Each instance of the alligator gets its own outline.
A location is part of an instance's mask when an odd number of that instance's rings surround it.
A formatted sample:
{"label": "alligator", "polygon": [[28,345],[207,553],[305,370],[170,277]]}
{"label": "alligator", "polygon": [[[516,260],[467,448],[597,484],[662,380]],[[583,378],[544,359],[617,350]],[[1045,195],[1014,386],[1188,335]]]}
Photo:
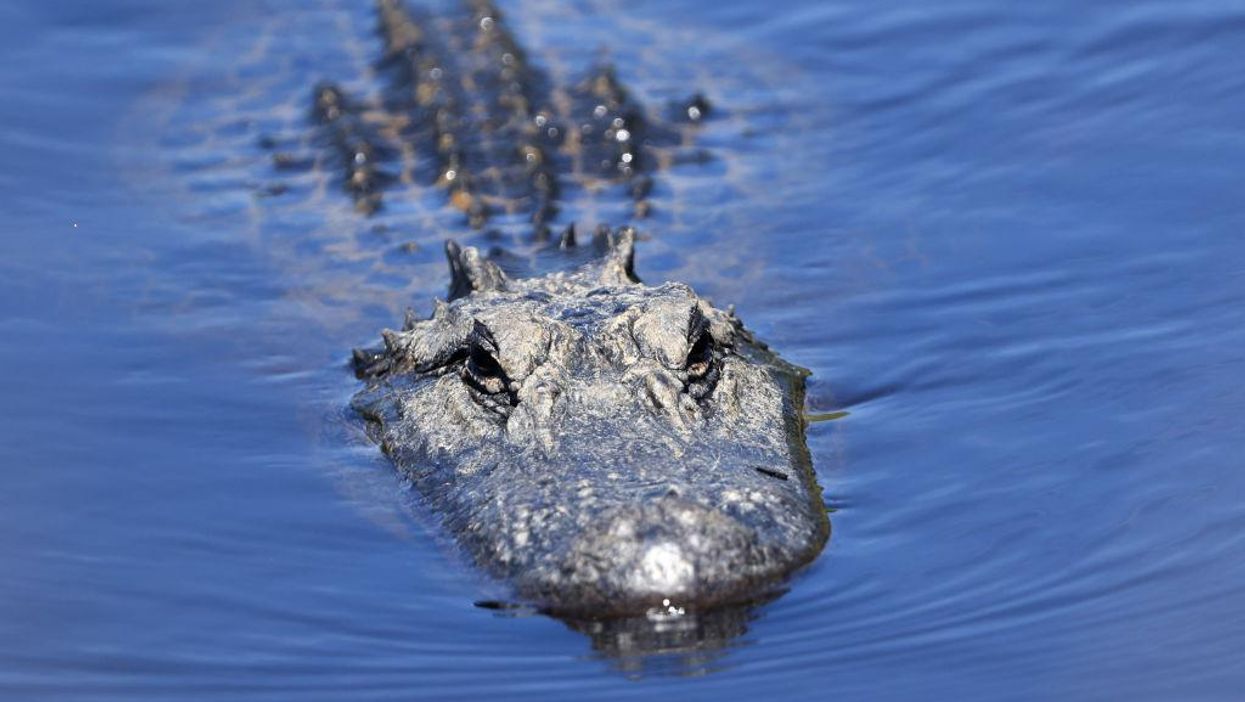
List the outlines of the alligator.
{"label": "alligator", "polygon": [[355,353],[356,371],[368,383],[353,404],[375,426],[374,435],[478,564],[514,585],[520,596],[551,612],[574,617],[629,615],[664,608],[703,608],[750,600],[814,557],[826,541],[828,526],[802,434],[803,370],[780,360],[744,328],[735,316],[712,305],[683,284],[643,285],[633,272],[634,230],[623,228],[597,238],[603,257],[572,272],[513,281],[475,249],[447,245],[453,277],[449,302],[439,305],[430,319],[410,319],[401,331],[386,332],[383,348]]}
{"label": "alligator", "polygon": [[[491,0],[467,0],[461,15],[428,16],[397,0],[378,0],[377,13],[382,50],[377,70],[386,82],[379,105],[328,82],[315,87],[312,112],[321,141],[362,217],[383,210],[393,182],[426,182],[443,190],[449,206],[461,213],[464,232],[523,228],[534,252],[526,256],[445,242],[450,274],[449,292],[427,319],[409,312],[401,329],[383,331],[381,345],[354,350],[353,367],[363,386],[351,403],[377,442],[472,561],[530,606],[571,621],[680,614],[763,600],[822,551],[830,528],[805,441],[804,386],[807,371],[783,360],[747,330],[732,309],[720,309],[682,283],[643,284],[635,271],[636,225],[653,212],[647,198],[661,169],[688,153],[688,139],[715,108],[700,94],[669,106],[663,118],[639,104],[608,64],[592,68],[577,85],[560,89],[529,59]],[[588,242],[559,212],[573,194],[615,187],[632,202],[623,222],[598,226]],[[275,153],[274,165],[288,166],[288,156]]]}

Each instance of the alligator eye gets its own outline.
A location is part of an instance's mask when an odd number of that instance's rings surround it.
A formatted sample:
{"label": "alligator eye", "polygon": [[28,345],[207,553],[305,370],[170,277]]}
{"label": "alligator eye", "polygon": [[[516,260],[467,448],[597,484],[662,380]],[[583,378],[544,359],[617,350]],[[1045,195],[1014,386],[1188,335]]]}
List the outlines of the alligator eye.
{"label": "alligator eye", "polygon": [[709,372],[713,362],[711,338],[708,333],[702,333],[689,351],[686,367],[689,378],[694,380],[704,378]]}
{"label": "alligator eye", "polygon": [[496,356],[498,345],[486,326],[476,320],[470,337],[454,358],[461,361],[460,376],[477,401],[489,409],[503,415],[508,414],[510,408],[519,404],[516,387],[497,360]]}
{"label": "alligator eye", "polygon": [[687,392],[699,401],[709,395],[715,387],[720,374],[719,361],[716,355],[714,339],[707,331],[702,331],[690,348],[685,368],[687,375]]}
{"label": "alligator eye", "polygon": [[463,366],[463,379],[470,385],[481,392],[490,395],[498,395],[509,392],[510,381],[496,359],[486,350],[478,346],[472,346],[469,351],[467,359]]}

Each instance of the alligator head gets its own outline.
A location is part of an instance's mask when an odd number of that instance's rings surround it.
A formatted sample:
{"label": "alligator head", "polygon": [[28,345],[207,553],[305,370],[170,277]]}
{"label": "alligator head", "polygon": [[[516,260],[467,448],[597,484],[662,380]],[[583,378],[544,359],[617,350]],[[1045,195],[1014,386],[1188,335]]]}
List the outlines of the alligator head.
{"label": "alligator head", "polygon": [[413,483],[450,532],[483,569],[511,583],[520,597],[560,616],[596,618],[644,613],[654,607],[699,609],[756,599],[819,553],[830,530],[804,441],[803,398],[804,370],[782,361],[749,333],[731,312],[719,310],[683,284],[641,285],[632,269],[634,233],[626,228],[597,237],[604,256],[573,272],[512,280],[474,249],[446,245],[453,277],[449,299],[427,320],[408,319],[403,331],[384,331],[384,348],[355,352],[356,371],[367,384],[352,404],[371,424],[372,434]]}

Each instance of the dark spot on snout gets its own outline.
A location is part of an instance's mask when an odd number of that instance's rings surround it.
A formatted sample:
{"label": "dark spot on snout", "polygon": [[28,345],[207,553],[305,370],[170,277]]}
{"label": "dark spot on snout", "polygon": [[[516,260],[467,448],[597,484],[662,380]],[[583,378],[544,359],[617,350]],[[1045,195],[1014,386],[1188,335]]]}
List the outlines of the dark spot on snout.
{"label": "dark spot on snout", "polygon": [[753,466],[754,470],[764,475],[785,481],[789,479],[788,473],[775,469],[762,466]]}
{"label": "dark spot on snout", "polygon": [[488,610],[497,611],[510,611],[528,609],[528,605],[498,600],[480,600],[473,603],[475,607]]}

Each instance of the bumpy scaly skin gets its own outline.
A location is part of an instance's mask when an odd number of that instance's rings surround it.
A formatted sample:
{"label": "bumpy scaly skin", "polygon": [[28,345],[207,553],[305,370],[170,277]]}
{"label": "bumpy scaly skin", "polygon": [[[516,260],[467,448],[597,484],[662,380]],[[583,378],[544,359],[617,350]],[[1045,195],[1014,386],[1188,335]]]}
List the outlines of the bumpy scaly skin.
{"label": "bumpy scaly skin", "polygon": [[431,319],[408,322],[404,331],[385,333],[385,349],[356,354],[357,370],[368,383],[353,405],[373,423],[375,436],[480,567],[512,583],[520,596],[549,611],[579,618],[634,614],[662,605],[702,608],[755,598],[820,552],[829,530],[805,445],[802,412],[804,370],[783,362],[752,337],[732,314],[715,308],[684,284],[642,285],[632,274],[633,233],[625,229],[601,242],[605,257],[575,272],[511,281],[473,249],[447,248],[455,278],[449,303],[440,304]]}

